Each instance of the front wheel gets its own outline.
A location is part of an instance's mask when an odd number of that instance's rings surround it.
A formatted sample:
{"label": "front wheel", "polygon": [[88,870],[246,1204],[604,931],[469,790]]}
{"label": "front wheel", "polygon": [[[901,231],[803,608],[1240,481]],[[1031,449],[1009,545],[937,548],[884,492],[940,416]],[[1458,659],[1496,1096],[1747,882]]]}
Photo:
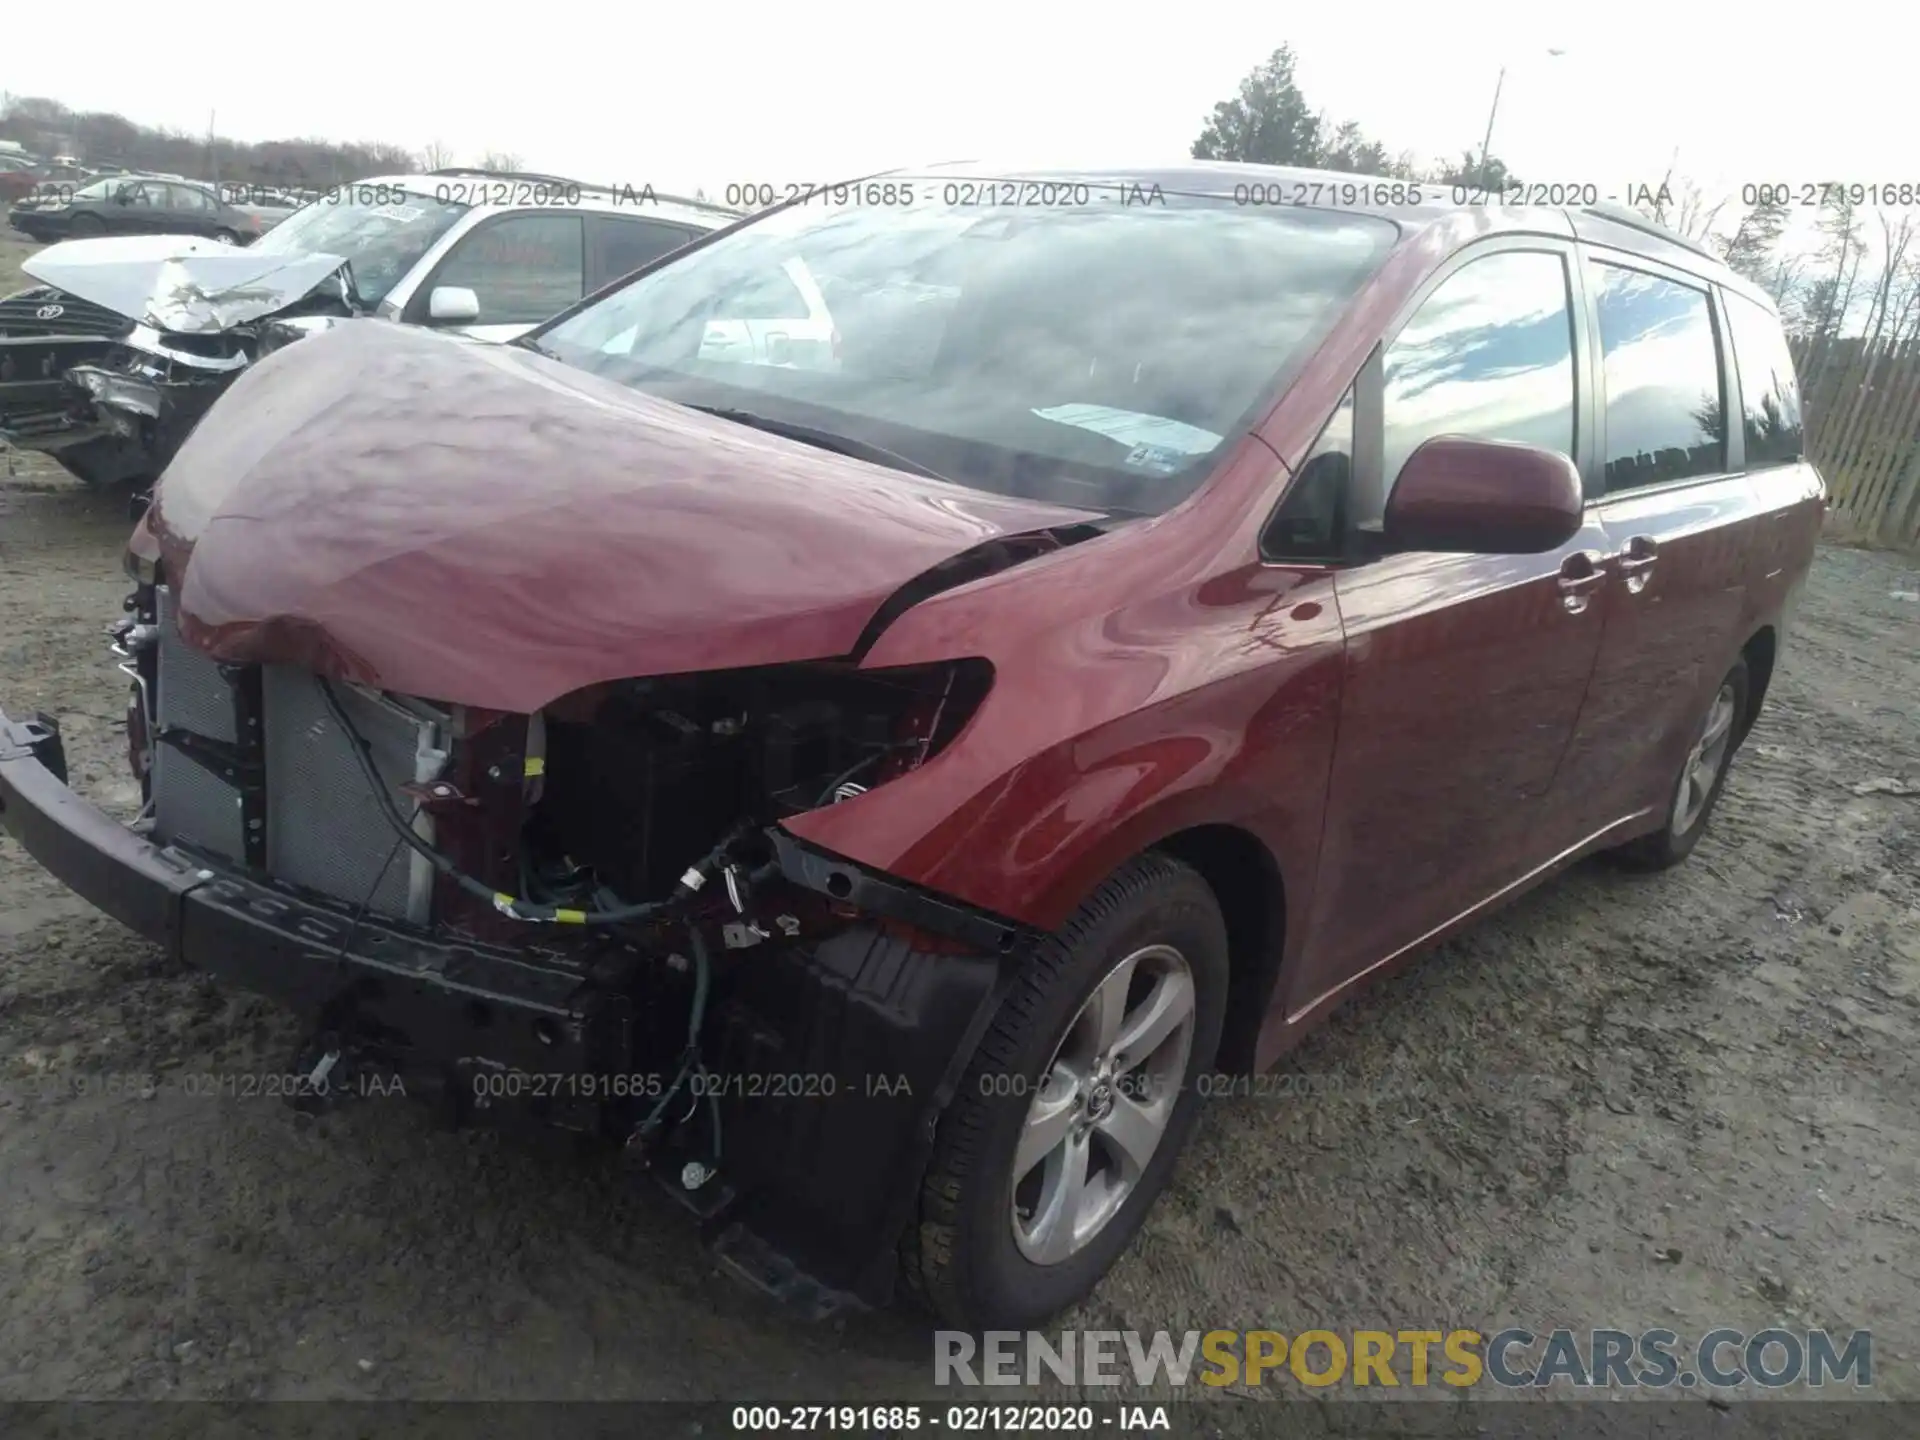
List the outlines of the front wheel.
{"label": "front wheel", "polygon": [[1029,1328],[1088,1294],[1133,1238],[1166,1181],[1198,1115],[1195,1079],[1213,1065],[1223,1022],[1228,974],[1226,930],[1213,890],[1192,867],[1157,852],[1135,859],[1105,882],[1060,934],[1029,956],[981,1042],[941,1126],[903,1256],[906,1284],[946,1322],[969,1330]]}
{"label": "front wheel", "polygon": [[103,235],[105,228],[104,224],[97,216],[83,213],[73,217],[69,227],[69,233],[72,238],[89,238]]}
{"label": "front wheel", "polygon": [[1671,790],[1666,822],[1661,830],[1628,843],[1613,853],[1625,864],[1636,869],[1659,870],[1677,865],[1689,855],[1703,833],[1721,792],[1735,751],[1743,737],[1743,721],[1747,714],[1751,680],[1744,656],[1737,660],[1713,695],[1697,727],[1693,742]]}

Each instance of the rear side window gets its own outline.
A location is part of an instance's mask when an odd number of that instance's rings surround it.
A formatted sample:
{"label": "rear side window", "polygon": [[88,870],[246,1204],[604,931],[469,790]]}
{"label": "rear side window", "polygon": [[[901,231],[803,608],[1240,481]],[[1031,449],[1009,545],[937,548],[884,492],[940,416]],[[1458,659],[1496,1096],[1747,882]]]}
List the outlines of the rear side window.
{"label": "rear side window", "polygon": [[1389,495],[1406,458],[1426,440],[1443,435],[1524,442],[1571,455],[1574,445],[1573,329],[1566,264],[1557,252],[1503,251],[1467,263],[1429,296],[1384,353],[1384,495]]}
{"label": "rear side window", "polygon": [[578,301],[583,293],[582,221],[578,214],[513,216],[481,226],[457,245],[434,277],[434,285],[471,287],[479,300],[479,325],[538,323]]}
{"label": "rear side window", "polygon": [[1717,343],[1706,291],[1646,273],[1599,262],[1593,266],[1606,398],[1605,427],[1605,486],[1611,492],[1724,471],[1726,430]]}
{"label": "rear side window", "polygon": [[1763,307],[1741,296],[1723,292],[1741,392],[1746,465],[1750,471],[1793,463],[1802,457],[1804,442],[1801,406],[1795,366],[1778,320]]}
{"label": "rear side window", "polygon": [[690,242],[698,232],[653,221],[596,215],[587,217],[588,271],[587,290],[595,290]]}

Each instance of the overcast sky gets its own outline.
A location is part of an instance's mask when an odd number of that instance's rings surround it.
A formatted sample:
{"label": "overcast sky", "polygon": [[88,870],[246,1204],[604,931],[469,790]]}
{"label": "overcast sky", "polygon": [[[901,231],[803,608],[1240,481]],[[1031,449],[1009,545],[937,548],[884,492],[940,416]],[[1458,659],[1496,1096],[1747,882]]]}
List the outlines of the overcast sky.
{"label": "overcast sky", "polygon": [[1916,25],[1909,7],[1868,8],[1848,0],[1806,11],[1747,6],[1743,24],[1668,1],[1580,6],[1558,21],[1522,5],[1270,6],[1200,0],[1154,6],[991,0],[941,6],[837,0],[810,3],[650,6],[551,0],[528,6],[411,8],[362,0],[239,9],[91,0],[83,40],[57,5],[13,6],[0,50],[0,88],[203,134],[214,110],[219,133],[246,140],[299,136],[390,141],[417,150],[438,139],[466,162],[488,150],[511,151],[529,168],[662,189],[835,178],[901,163],[1005,157],[1137,161],[1184,155],[1213,106],[1280,42],[1293,43],[1308,100],[1421,161],[1479,147],[1498,70],[1509,67],[1492,147],[1523,178],[1597,183],[1605,195],[1659,180],[1672,160],[1710,192],[1736,194],[1746,181],[1920,181],[1909,85]]}

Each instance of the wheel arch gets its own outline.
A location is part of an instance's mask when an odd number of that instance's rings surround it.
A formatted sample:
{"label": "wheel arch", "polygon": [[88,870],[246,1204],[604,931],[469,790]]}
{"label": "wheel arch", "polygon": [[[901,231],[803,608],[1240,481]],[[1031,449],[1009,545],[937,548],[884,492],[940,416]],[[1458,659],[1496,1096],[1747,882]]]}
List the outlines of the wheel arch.
{"label": "wheel arch", "polygon": [[1741,718],[1741,738],[1758,719],[1773,675],[1778,651],[1778,636],[1774,625],[1768,624],[1758,629],[1746,642],[1741,651],[1749,672],[1749,690],[1745,714]]}
{"label": "wheel arch", "polygon": [[1229,957],[1228,1011],[1216,1064],[1223,1070],[1240,1074],[1254,1069],[1258,1036],[1275,990],[1285,946],[1287,907],[1284,879],[1272,851],[1252,832],[1231,824],[1212,823],[1194,826],[1168,835],[1151,847],[1190,865],[1212,889],[1226,922]]}

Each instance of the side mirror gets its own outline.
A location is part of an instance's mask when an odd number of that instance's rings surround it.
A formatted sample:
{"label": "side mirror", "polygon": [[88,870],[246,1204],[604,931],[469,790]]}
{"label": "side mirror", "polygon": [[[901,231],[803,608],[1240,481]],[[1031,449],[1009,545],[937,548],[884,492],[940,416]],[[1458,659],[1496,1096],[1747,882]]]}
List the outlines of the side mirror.
{"label": "side mirror", "polygon": [[429,319],[438,322],[464,323],[476,321],[481,313],[477,295],[470,287],[436,286],[429,295]]}
{"label": "side mirror", "polygon": [[1383,519],[1384,538],[1392,550],[1512,554],[1536,554],[1554,550],[1577,534],[1582,524],[1584,499],[1578,470],[1564,453],[1520,443],[1442,436],[1427,440],[1407,459],[1387,503]]}

